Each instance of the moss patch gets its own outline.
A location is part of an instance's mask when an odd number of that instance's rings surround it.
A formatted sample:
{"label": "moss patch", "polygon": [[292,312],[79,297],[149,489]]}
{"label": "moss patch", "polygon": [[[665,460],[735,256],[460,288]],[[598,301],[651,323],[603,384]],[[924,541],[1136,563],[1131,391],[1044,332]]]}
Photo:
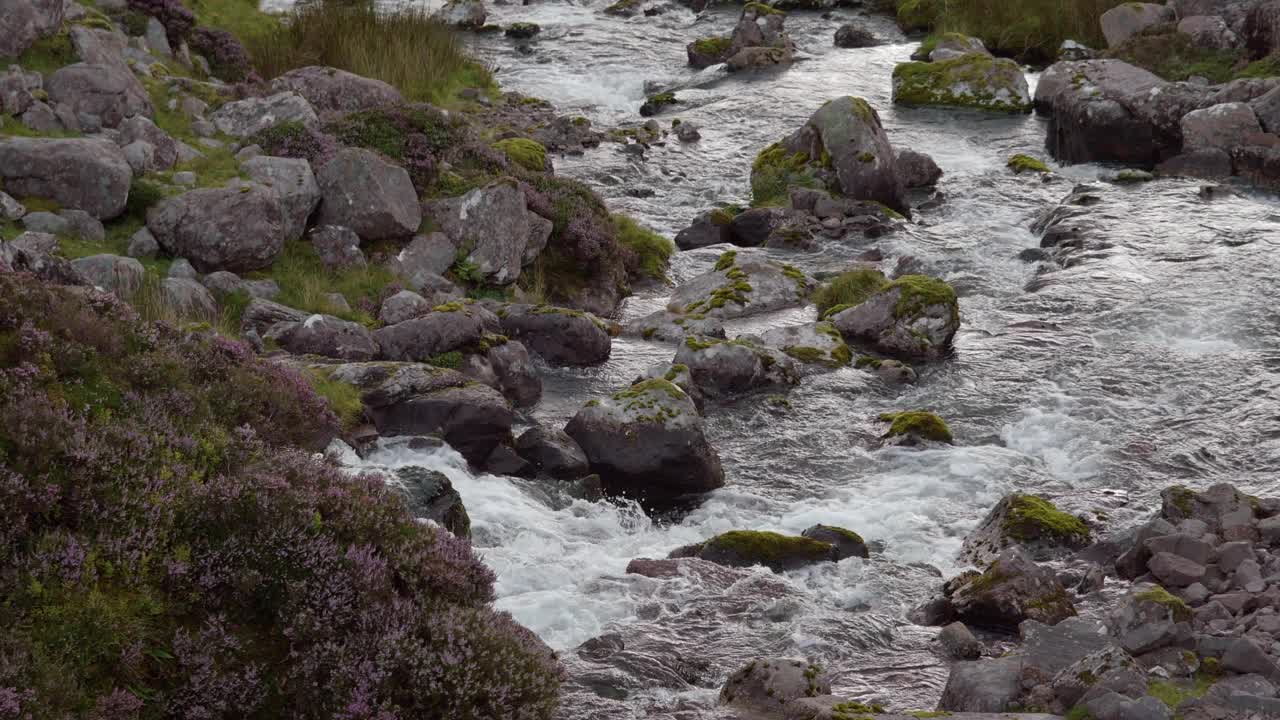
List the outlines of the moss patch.
{"label": "moss patch", "polygon": [[822,184],[814,175],[809,165],[810,159],[805,153],[790,153],[779,143],[774,143],[760,152],[753,163],[751,177],[752,205],[757,207],[786,205],[790,188],[795,187],[821,188]]}
{"label": "moss patch", "polygon": [[919,410],[894,413],[886,413],[879,416],[880,421],[891,423],[884,437],[907,436],[913,436],[938,442],[953,443],[953,437],[948,425],[941,417],[932,412]]}
{"label": "moss patch", "polygon": [[510,138],[494,143],[493,147],[504,153],[511,161],[530,171],[541,172],[546,171],[546,148],[541,144],[533,140],[525,138]]}
{"label": "moss patch", "polygon": [[984,54],[974,53],[943,61],[927,63],[915,62],[903,63],[896,66],[893,73],[893,102],[906,105],[966,107],[1008,113],[1026,113],[1031,111],[1031,101],[1019,94],[1021,70],[1009,60],[1000,60]]}
{"label": "moss patch", "polygon": [[1023,154],[1015,154],[1007,161],[1006,166],[1019,175],[1025,171],[1029,171],[1045,173],[1051,172],[1050,168],[1042,161],[1034,157]]}
{"label": "moss patch", "polygon": [[1179,598],[1171,594],[1161,586],[1156,586],[1149,590],[1135,595],[1134,599],[1138,602],[1151,602],[1164,606],[1169,610],[1176,621],[1181,622],[1187,622],[1191,621],[1193,613],[1187,604]]}
{"label": "moss patch", "polygon": [[941,279],[920,275],[907,275],[899,278],[885,286],[885,290],[897,289],[901,290],[894,312],[896,318],[910,318],[922,312],[929,306],[942,305],[952,308],[953,316],[958,317],[958,302],[954,289],[947,283]]}
{"label": "moss patch", "polygon": [[869,267],[861,267],[842,274],[817,290],[814,294],[814,301],[817,306],[820,317],[828,317],[838,311],[860,304],[887,286],[889,282],[880,271]]}
{"label": "moss patch", "polygon": [[694,49],[697,53],[708,56],[718,57],[728,52],[732,44],[732,38],[729,36],[713,36],[711,37],[701,38],[691,43]]}
{"label": "moss patch", "polygon": [[1091,534],[1087,525],[1077,517],[1059,510],[1050,502],[1034,495],[1020,495],[1010,497],[1008,514],[1003,524],[1004,533],[1015,539],[1028,541],[1045,538],[1058,540],[1071,545],[1080,545],[1088,542]]}
{"label": "moss patch", "polygon": [[754,562],[773,567],[788,559],[801,558],[826,559],[830,554],[833,546],[824,542],[798,536],[789,536],[767,531],[730,531],[714,537],[703,544],[702,551],[717,550],[730,553],[747,562]]}
{"label": "moss patch", "polygon": [[676,249],[672,241],[641,225],[628,216],[621,214],[612,214],[612,219],[619,243],[634,252],[638,259],[638,268],[643,275],[656,280],[665,281],[670,259]]}

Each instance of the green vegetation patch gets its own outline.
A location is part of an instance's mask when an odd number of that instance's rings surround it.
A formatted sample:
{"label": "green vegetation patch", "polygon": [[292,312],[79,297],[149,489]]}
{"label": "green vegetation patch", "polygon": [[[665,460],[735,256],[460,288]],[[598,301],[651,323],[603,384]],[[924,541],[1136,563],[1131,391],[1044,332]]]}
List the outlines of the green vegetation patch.
{"label": "green vegetation patch", "polygon": [[504,153],[511,161],[530,171],[541,172],[546,171],[546,149],[542,144],[528,138],[511,138],[495,142],[493,147]]}
{"label": "green vegetation patch", "polygon": [[973,53],[938,62],[911,62],[898,64],[893,71],[893,102],[904,105],[966,107],[999,112],[1016,113],[1031,112],[1030,99],[1024,100],[1017,95],[1017,78],[1021,76],[1021,70],[1014,64],[984,54]]}
{"label": "green vegetation patch", "polygon": [[791,153],[780,143],[774,143],[760,152],[753,163],[751,176],[752,202],[753,207],[777,206],[787,205],[789,189],[795,187],[821,188],[822,184],[815,176],[809,164],[810,158],[803,152]]}
{"label": "green vegetation patch", "polygon": [[693,47],[696,52],[700,54],[712,57],[719,57],[728,52],[732,45],[732,38],[729,36],[713,36],[709,37],[701,38],[693,42]]}
{"label": "green vegetation patch", "polygon": [[1164,587],[1158,585],[1147,591],[1135,595],[1134,599],[1138,602],[1152,602],[1163,606],[1169,610],[1176,621],[1181,622],[1189,622],[1192,618],[1193,613],[1183,600],[1169,593]]}
{"label": "green vegetation patch", "polygon": [[665,282],[671,256],[675,253],[676,247],[672,241],[641,225],[633,219],[623,214],[616,213],[611,216],[617,235],[618,242],[637,256],[639,270],[644,276]]}
{"label": "green vegetation patch", "polygon": [[1015,173],[1020,174],[1026,171],[1045,173],[1051,172],[1051,169],[1042,161],[1034,157],[1024,154],[1015,154],[1009,158],[1006,164],[1008,168],[1012,169]]}
{"label": "green vegetation patch", "polygon": [[[396,282],[394,274],[383,265],[371,264],[365,267],[330,269],[323,264],[313,246],[304,240],[295,240],[286,243],[282,253],[268,270],[249,274],[249,279],[272,279],[280,286],[280,292],[275,301],[309,313],[325,313],[369,326],[375,325],[374,317],[380,304],[384,290]],[[330,293],[337,293],[343,296],[351,307],[350,311],[334,307],[325,296]]]}
{"label": "green vegetation patch", "polygon": [[829,543],[798,536],[790,536],[768,531],[731,531],[715,536],[703,544],[703,552],[710,550],[721,550],[734,555],[746,561],[770,566],[774,566],[787,559],[799,557],[808,557],[819,559],[828,557],[832,547]]}
{"label": "green vegetation patch", "polygon": [[352,430],[363,420],[364,410],[359,389],[348,383],[333,379],[331,371],[318,368],[307,372],[304,376],[319,396],[323,398],[340,422],[344,430]]}
{"label": "green vegetation patch", "polygon": [[955,291],[949,283],[937,278],[921,275],[905,275],[887,284],[885,290],[899,289],[900,294],[895,306],[894,315],[899,318],[908,318],[916,316],[930,306],[943,305],[952,309],[953,318],[958,318],[958,301]]}
{"label": "green vegetation patch", "polygon": [[813,298],[821,318],[825,318],[843,310],[860,304],[882,290],[890,284],[881,271],[869,267],[860,267],[851,271],[843,273],[815,291]]}

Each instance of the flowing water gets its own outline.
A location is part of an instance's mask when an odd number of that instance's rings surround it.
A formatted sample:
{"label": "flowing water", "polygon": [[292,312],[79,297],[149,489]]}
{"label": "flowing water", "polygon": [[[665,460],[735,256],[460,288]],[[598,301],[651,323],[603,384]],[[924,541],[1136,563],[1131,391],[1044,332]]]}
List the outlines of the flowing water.
{"label": "flowing water", "polygon": [[[1160,489],[1175,482],[1200,487],[1225,480],[1262,494],[1280,492],[1279,282],[1280,207],[1273,198],[1247,192],[1204,200],[1194,180],[1111,185],[1098,165],[1063,168],[1051,182],[1010,173],[1003,162],[1016,151],[1043,155],[1044,120],[947,110],[899,109],[890,105],[890,73],[914,48],[885,17],[794,12],[786,23],[803,54],[795,66],[775,74],[730,77],[717,67],[699,72],[686,67],[684,45],[696,37],[730,32],[737,13],[726,9],[698,15],[677,6],[654,18],[613,19],[591,3],[491,7],[491,22],[535,21],[544,29],[534,42],[519,44],[497,35],[474,40],[473,51],[495,66],[502,87],[538,96],[604,127],[635,122],[649,82],[686,87],[674,116],[701,125],[701,142],[655,146],[640,160],[609,144],[577,157],[556,157],[557,172],[586,181],[618,209],[671,236],[712,204],[747,200],[750,163],[760,149],[790,133],[827,99],[847,94],[865,97],[878,110],[894,145],[930,153],[944,170],[942,206],[916,214],[916,225],[874,241],[830,242],[817,253],[769,252],[809,272],[836,270],[873,245],[891,262],[908,254],[958,288],[963,320],[952,358],[924,368],[915,386],[888,387],[854,368],[809,377],[781,401],[752,397],[707,410],[707,433],[723,459],[728,483],[678,524],[657,525],[631,506],[570,499],[520,480],[470,473],[457,453],[387,447],[365,462],[378,465],[425,465],[448,473],[472,516],[475,546],[497,574],[498,604],[562,653],[573,675],[561,714],[567,718],[712,717],[716,691],[727,675],[753,656],[808,657],[833,671],[836,693],[931,710],[946,679],[947,664],[931,642],[936,631],[907,624],[904,612],[936,590],[939,580],[924,563],[954,575],[961,539],[1002,495],[1015,490],[1041,493],[1111,529],[1149,514]],[[632,557],[654,557],[733,528],[799,532],[818,521],[851,528],[884,546],[871,560],[851,559],[778,576],[760,569],[658,580],[623,573]],[[619,337],[607,364],[584,370],[544,368],[544,398],[527,421],[560,426],[588,399],[617,391],[653,363],[671,360],[675,347]],[[1030,223],[1084,181],[1101,201],[1086,210],[1084,246],[1053,265],[1019,261],[1018,252],[1039,245]],[[880,411],[929,407],[950,421],[956,446],[926,450],[874,449]],[[832,47],[834,29],[856,18],[891,43],[857,51]],[[671,272],[676,283],[708,270],[723,247],[677,254]],[[813,320],[813,307],[730,323],[729,334]],[[606,633],[617,633],[627,649],[600,663],[578,656],[578,644]],[[664,306],[666,290],[648,290],[623,304],[620,320]]]}

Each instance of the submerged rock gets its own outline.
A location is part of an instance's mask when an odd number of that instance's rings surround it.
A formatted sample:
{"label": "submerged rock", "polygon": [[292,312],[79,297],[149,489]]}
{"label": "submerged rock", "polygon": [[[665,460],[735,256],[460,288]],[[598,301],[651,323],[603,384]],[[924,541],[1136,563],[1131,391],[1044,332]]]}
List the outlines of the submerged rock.
{"label": "submerged rock", "polygon": [[600,474],[606,493],[637,499],[648,509],[661,510],[677,507],[723,485],[724,473],[717,453],[706,440],[701,419],[693,402],[686,393],[670,381],[655,378],[638,383],[609,397],[589,402],[572,419],[564,430],[581,446],[589,459],[592,471]]}
{"label": "submerged rock", "polygon": [[860,535],[851,530],[835,526],[818,524],[808,528],[802,532],[802,537],[808,538],[831,544],[833,548],[833,559],[839,561],[849,557],[857,557],[866,558],[870,556],[866,543]]}
{"label": "submerged rock", "polygon": [[771,718],[782,716],[782,708],[791,701],[831,693],[831,678],[822,667],[805,661],[788,659],[755,659],[729,677],[719,696],[719,703],[751,713],[755,716]]}
{"label": "submerged rock", "polygon": [[836,546],[826,541],[803,536],[789,536],[767,531],[730,531],[716,536],[704,542],[680,548],[671,553],[671,558],[694,557],[721,565],[736,567],[766,566],[775,572],[782,572],[796,569],[820,562],[832,562],[836,560]]}

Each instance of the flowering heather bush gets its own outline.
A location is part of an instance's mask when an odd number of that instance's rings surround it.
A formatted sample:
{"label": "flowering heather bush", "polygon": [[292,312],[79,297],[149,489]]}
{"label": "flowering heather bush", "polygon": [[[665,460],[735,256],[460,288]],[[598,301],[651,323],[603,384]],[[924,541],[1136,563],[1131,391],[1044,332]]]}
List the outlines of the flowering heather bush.
{"label": "flowering heather bush", "polygon": [[132,10],[157,18],[165,30],[170,43],[175,45],[187,39],[195,25],[195,15],[179,0],[128,0],[128,7]]}
{"label": "flowering heather bush", "polygon": [[436,179],[438,158],[453,148],[461,146],[465,138],[465,129],[459,124],[427,105],[392,105],[376,109],[351,113],[327,125],[324,129],[333,135],[342,145],[361,147],[374,150],[406,168],[420,193],[424,192]]}
{"label": "flowering heather bush", "polygon": [[299,376],[259,360],[237,342],[140,322],[128,307],[109,296],[45,286],[27,276],[0,274],[0,547],[6,548],[0,581],[0,719],[327,718],[390,720],[394,718],[548,718],[554,709],[561,672],[552,652],[507,616],[490,610],[493,577],[462,540],[414,521],[398,496],[375,477],[351,477],[306,451],[333,436],[337,421]]}
{"label": "flowering heather bush", "polygon": [[548,175],[529,173],[522,185],[529,210],[553,222],[554,230],[540,260],[544,265],[544,272],[552,278],[546,285],[554,294],[549,300],[561,302],[571,302],[575,293],[584,286],[603,283],[624,287],[628,275],[638,274],[640,270],[639,256],[618,241],[616,228],[606,207],[599,197],[585,185],[575,180]]}
{"label": "flowering heather bush", "polygon": [[215,77],[228,82],[255,82],[260,80],[253,69],[248,52],[234,35],[225,30],[201,27],[195,29],[191,36],[190,45],[192,50],[201,54],[209,61],[212,73]]}
{"label": "flowering heather bush", "polygon": [[305,159],[316,167],[323,164],[336,152],[339,146],[335,138],[312,125],[294,121],[281,123],[258,132],[246,140],[246,144],[255,144],[261,146],[265,155]]}

